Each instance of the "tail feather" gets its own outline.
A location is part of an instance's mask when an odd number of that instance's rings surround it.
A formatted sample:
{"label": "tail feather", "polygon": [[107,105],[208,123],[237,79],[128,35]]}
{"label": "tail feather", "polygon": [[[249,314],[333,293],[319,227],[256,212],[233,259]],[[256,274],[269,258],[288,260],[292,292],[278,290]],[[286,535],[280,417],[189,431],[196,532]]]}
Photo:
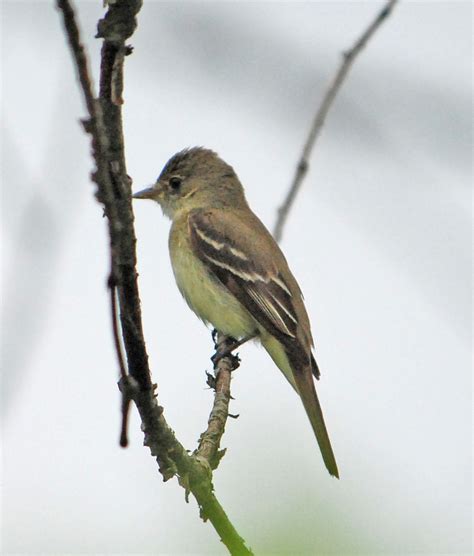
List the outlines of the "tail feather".
{"label": "tail feather", "polygon": [[313,377],[314,370],[308,365],[303,367],[300,365],[292,365],[293,369],[293,374],[298,391],[311,424],[321,451],[322,457],[327,469],[332,476],[339,478],[339,472],[326,427],[324,420],[322,411],[315,388]]}
{"label": "tail feather", "polygon": [[311,352],[311,368],[313,376],[318,380],[319,380],[320,376],[320,370],[316,361],[313,354]]}
{"label": "tail feather", "polygon": [[263,345],[289,382],[299,395],[302,401],[319,445],[324,462],[330,474],[339,478],[339,473],[325,424],[322,412],[315,388],[313,377],[319,378],[319,370],[313,356],[309,357],[308,351],[298,342],[283,337],[278,339],[269,334],[263,334],[261,340]]}

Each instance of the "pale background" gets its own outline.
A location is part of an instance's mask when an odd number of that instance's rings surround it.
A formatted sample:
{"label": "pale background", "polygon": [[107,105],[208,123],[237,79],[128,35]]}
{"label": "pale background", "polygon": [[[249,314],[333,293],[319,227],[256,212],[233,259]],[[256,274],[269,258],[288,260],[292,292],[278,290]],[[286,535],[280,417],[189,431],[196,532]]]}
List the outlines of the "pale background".
{"label": "pale background", "polygon": [[[223,444],[229,450],[215,476],[216,492],[237,528],[257,554],[469,554],[471,540],[470,208],[471,138],[471,4],[452,2],[402,2],[358,60],[329,117],[306,182],[287,225],[283,247],[304,292],[313,327],[322,374],[319,390],[342,479],[338,482],[327,475],[301,404],[263,351],[252,345],[241,348],[242,365],[235,375],[231,411],[241,416],[229,422]],[[143,442],[135,412],[130,426],[131,448],[118,448],[119,397],[105,283],[108,269],[106,227],[88,177],[91,167],[89,142],[77,121],[85,115],[59,19],[51,2],[2,2],[2,213],[3,231],[2,410],[3,416],[2,527],[4,554],[224,554],[211,525],[200,522],[195,502],[187,503],[175,479],[164,485]],[[203,145],[217,150],[238,172],[254,209],[269,227],[288,187],[311,117],[344,49],[348,48],[382,3],[147,3],[140,12],[133,53],[127,60],[124,110],[128,168],[136,190],[153,182],[169,156],[186,146]],[[211,353],[210,335],[183,302],[174,285],[167,254],[168,223],[153,203],[136,203],[140,287],[146,340],[160,401],[180,440],[191,450],[204,427],[213,396],[204,383]],[[83,34],[96,72],[100,43],[92,38],[102,10],[100,2],[77,2]]]}

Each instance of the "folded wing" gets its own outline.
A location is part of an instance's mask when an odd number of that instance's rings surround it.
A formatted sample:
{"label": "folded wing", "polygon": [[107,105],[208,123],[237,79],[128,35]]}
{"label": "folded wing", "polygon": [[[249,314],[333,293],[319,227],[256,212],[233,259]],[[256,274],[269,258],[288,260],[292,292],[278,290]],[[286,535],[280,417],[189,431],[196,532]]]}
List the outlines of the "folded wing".
{"label": "folded wing", "polygon": [[222,214],[216,216],[213,211],[196,211],[189,217],[189,229],[193,247],[197,255],[211,270],[221,283],[227,287],[267,331],[277,338],[296,338],[298,321],[291,290],[274,262],[269,260],[268,253],[259,252],[259,246],[240,235],[236,235],[235,230],[229,231],[222,219]]}

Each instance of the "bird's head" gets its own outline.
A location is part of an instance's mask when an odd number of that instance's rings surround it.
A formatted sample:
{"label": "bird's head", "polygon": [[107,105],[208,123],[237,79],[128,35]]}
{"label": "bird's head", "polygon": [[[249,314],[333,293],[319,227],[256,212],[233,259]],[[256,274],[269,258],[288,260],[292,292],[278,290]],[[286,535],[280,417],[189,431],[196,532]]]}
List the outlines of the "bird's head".
{"label": "bird's head", "polygon": [[219,158],[215,152],[201,147],[196,147],[178,152],[167,162],[155,184],[133,195],[134,199],[150,199],[159,203],[163,211],[172,220],[178,212],[191,210],[195,208],[219,208],[247,206],[242,185],[232,167]]}

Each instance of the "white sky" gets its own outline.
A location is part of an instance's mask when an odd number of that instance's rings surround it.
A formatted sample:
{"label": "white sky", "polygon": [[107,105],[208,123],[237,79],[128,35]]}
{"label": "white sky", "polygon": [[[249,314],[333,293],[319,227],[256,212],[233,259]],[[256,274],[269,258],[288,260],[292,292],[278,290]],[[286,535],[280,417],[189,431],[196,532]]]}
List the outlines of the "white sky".
{"label": "white sky", "polygon": [[[223,444],[229,450],[215,476],[216,492],[240,533],[257,554],[442,554],[471,553],[471,423],[470,236],[472,7],[469,2],[402,2],[358,60],[332,110],[312,161],[312,167],[287,226],[282,247],[303,289],[313,328],[322,377],[318,388],[341,474],[339,483],[328,476],[300,403],[263,350],[252,345],[241,348],[242,365],[235,375],[231,411],[241,417],[229,421]],[[143,441],[135,413],[130,426],[131,448],[118,448],[119,402],[117,367],[112,347],[106,281],[108,262],[105,224],[88,178],[91,167],[89,143],[77,122],[84,114],[58,15],[49,2],[2,2],[2,216],[3,228],[2,409],[3,417],[2,538],[4,554],[223,554],[222,547],[210,525],[200,522],[194,501],[187,505],[176,479],[165,485]],[[145,3],[126,66],[125,121],[128,169],[137,190],[154,181],[168,158],[179,149],[198,144],[212,148],[234,167],[245,186],[250,204],[270,228],[287,188],[311,118],[343,50],[348,48],[382,3],[322,3]],[[153,203],[136,203],[140,287],[146,340],[160,401],[181,442],[193,450],[211,407],[211,394],[205,387],[205,369],[210,369],[211,335],[189,310],[174,285],[167,252],[168,223]],[[96,71],[100,45],[93,37],[102,2],[76,2],[85,39]]]}

